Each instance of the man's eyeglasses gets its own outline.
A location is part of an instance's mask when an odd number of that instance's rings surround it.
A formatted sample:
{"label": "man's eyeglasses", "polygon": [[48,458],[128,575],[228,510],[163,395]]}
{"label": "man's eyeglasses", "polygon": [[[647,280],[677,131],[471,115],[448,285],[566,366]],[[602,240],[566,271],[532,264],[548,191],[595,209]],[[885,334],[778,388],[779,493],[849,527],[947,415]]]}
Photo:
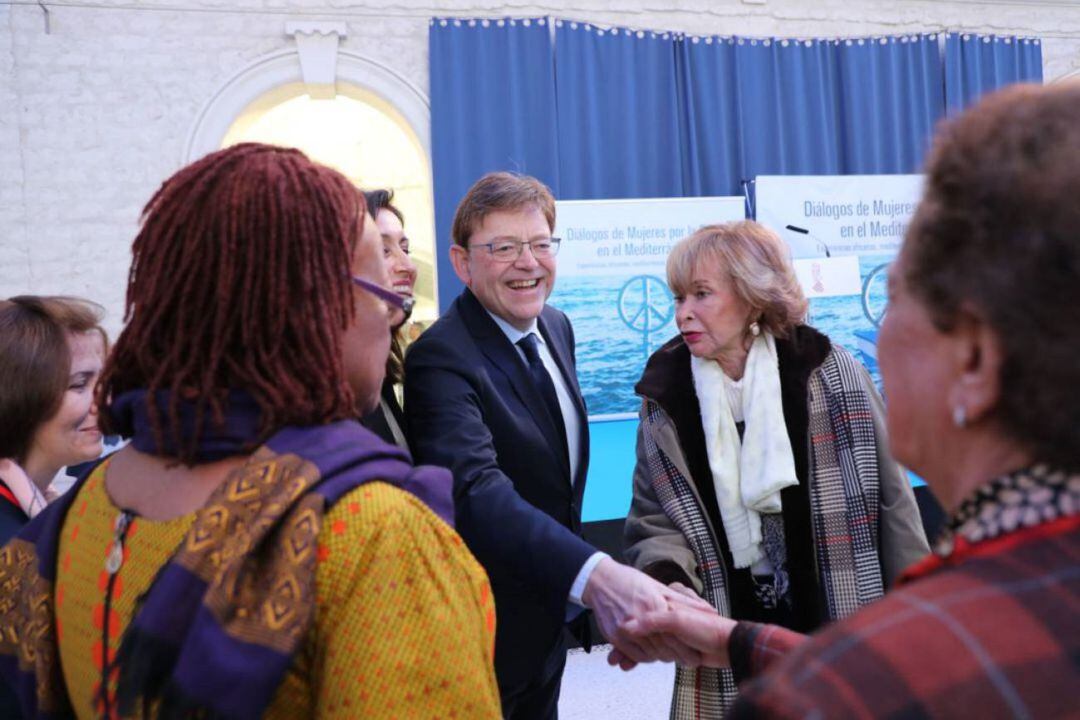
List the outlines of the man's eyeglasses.
{"label": "man's eyeglasses", "polygon": [[403,312],[406,319],[410,316],[415,303],[415,299],[411,297],[406,297],[357,276],[351,276],[352,281],[358,286],[374,295],[384,301],[393,309],[399,310]]}
{"label": "man's eyeglasses", "polygon": [[489,243],[482,243],[471,245],[468,249],[486,247],[495,259],[501,261],[513,261],[520,257],[525,246],[529,246],[532,254],[535,258],[542,259],[553,257],[557,254],[561,242],[560,238],[550,237],[525,242],[511,239],[499,240]]}

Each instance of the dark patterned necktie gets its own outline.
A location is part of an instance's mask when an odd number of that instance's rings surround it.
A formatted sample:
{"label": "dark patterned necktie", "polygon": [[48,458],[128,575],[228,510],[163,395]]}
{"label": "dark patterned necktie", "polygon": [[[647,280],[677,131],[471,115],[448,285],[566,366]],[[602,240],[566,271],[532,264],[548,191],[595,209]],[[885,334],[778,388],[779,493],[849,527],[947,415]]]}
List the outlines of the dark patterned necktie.
{"label": "dark patterned necktie", "polygon": [[530,333],[518,341],[517,345],[522,349],[527,359],[529,374],[545,403],[547,410],[553,421],[560,439],[562,452],[568,455],[566,436],[566,430],[561,408],[553,381],[538,352],[538,339],[534,333]]}

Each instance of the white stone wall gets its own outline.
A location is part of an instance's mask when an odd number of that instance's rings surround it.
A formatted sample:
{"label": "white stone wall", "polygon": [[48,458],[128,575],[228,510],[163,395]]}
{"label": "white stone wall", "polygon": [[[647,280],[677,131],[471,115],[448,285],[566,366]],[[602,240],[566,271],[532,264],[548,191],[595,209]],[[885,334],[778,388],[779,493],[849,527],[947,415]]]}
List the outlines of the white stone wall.
{"label": "white stone wall", "polygon": [[20,104],[16,90],[16,67],[12,44],[13,36],[10,28],[11,8],[0,6],[0,180],[0,264],[0,298],[29,286],[28,277],[30,269],[26,252],[23,168],[18,121]]}
{"label": "white stone wall", "polygon": [[284,33],[285,21],[307,19],[344,21],[349,29],[341,47],[389,66],[427,91],[427,29],[430,16],[555,16],[604,24],[699,33],[827,37],[949,30],[1038,36],[1044,38],[1044,74],[1049,81],[1080,69],[1080,4],[1065,1],[997,2],[906,0],[819,0],[769,0],[759,5],[736,0],[578,0],[571,5],[449,0],[401,0],[394,4],[332,0],[141,0],[137,7],[126,0],[80,0],[77,6],[47,1],[48,16],[35,4],[0,5],[0,298],[22,292],[75,294],[97,300],[108,308],[107,326],[114,332],[120,328],[130,244],[141,208],[163,179],[180,166],[185,142],[202,107],[228,78],[261,55],[293,46]]}

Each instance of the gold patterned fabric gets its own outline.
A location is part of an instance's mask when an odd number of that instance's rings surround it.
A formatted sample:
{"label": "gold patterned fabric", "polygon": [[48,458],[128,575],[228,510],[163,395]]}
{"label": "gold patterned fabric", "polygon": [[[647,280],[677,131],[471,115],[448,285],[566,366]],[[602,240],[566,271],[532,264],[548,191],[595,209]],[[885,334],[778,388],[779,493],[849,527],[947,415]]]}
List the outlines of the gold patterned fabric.
{"label": "gold patterned fabric", "polygon": [[[200,513],[177,551],[176,563],[209,584],[205,603],[232,638],[265,646],[283,653],[291,652],[309,622],[312,602],[309,579],[316,560],[315,546],[320,527],[323,499],[306,491],[320,475],[315,465],[294,454],[279,454],[261,446],[239,470],[232,472]],[[276,526],[280,517],[281,527],[275,531],[282,537],[269,545],[269,555],[261,562],[257,575],[243,561],[262,540],[262,535]]]}
{"label": "gold patterned fabric", "polygon": [[[320,531],[311,537],[302,512],[290,530],[292,553],[312,543],[316,565],[314,598],[298,596],[288,580],[281,581],[259,609],[264,616],[252,622],[286,630],[296,622],[298,602],[314,604],[314,619],[267,711],[267,718],[330,717],[415,718],[438,717],[499,717],[499,698],[493,670],[494,606],[486,576],[455,532],[413,496],[385,483],[365,483],[341,498],[323,518]],[[123,562],[114,583],[106,636],[104,603],[108,577],[103,568],[118,511],[104,490],[105,463],[87,481],[75,501],[62,530],[55,598],[61,663],[69,697],[79,718],[100,717],[101,663],[112,657],[134,613],[136,602],[174,551],[197,553],[207,558],[202,542],[217,542],[220,554],[242,551],[245,539],[222,537],[214,530],[228,525],[226,517],[202,518],[206,533],[191,532],[195,514],[157,523],[136,517],[126,533]],[[207,572],[203,565],[185,565],[195,573]]]}
{"label": "gold patterned fabric", "polygon": [[0,654],[15,656],[20,671],[32,670],[35,678],[34,690],[39,710],[44,713],[63,714],[67,709],[66,705],[53,699],[63,696],[56,693],[62,681],[56,669],[53,625],[50,618],[52,585],[38,573],[38,560],[33,543],[17,538],[12,540],[0,550]]}

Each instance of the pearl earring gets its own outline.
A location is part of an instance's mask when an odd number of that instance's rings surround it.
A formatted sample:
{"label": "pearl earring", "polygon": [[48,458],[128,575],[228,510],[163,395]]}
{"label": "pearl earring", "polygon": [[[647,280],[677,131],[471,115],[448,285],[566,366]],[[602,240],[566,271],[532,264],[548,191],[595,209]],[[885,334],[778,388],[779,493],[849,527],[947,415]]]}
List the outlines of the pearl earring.
{"label": "pearl earring", "polygon": [[953,408],[952,417],[954,425],[958,428],[964,428],[966,425],[966,408],[962,405],[958,405]]}
{"label": "pearl earring", "polygon": [[760,335],[761,329],[759,323],[755,321],[755,322],[751,323],[749,327],[750,332],[752,336],[756,337]]}

